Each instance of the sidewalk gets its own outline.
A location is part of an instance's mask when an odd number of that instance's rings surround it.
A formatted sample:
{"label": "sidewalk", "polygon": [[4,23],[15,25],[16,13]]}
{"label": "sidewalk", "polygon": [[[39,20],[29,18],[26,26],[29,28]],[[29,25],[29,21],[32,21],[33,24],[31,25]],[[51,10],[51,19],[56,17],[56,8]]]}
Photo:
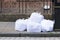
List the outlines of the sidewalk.
{"label": "sidewalk", "polygon": [[14,22],[13,22],[0,22],[0,32],[17,32],[14,30],[15,24]]}
{"label": "sidewalk", "polygon": [[60,37],[0,37],[0,40],[60,40]]}
{"label": "sidewalk", "polygon": [[24,31],[26,32],[21,32],[15,31],[14,27],[15,29],[15,22],[0,22],[0,38],[1,36],[4,37],[6,36],[11,37],[27,37],[25,36],[32,37],[60,37],[60,32],[46,32],[34,33],[28,32]]}

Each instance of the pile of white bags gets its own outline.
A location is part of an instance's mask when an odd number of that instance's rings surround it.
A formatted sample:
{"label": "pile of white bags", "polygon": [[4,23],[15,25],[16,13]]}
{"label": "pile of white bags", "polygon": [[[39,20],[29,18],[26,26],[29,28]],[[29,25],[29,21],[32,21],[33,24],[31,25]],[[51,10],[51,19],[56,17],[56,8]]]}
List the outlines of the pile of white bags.
{"label": "pile of white bags", "polygon": [[42,28],[41,28],[43,32],[49,31],[53,31],[54,21],[43,19],[45,20],[42,20],[40,24],[41,24]]}
{"label": "pile of white bags", "polygon": [[43,14],[42,16],[41,13],[33,12],[35,13],[32,13],[29,19],[30,20],[33,22],[35,22],[40,23],[44,18]]}
{"label": "pile of white bags", "polygon": [[45,18],[43,17],[45,16],[41,15],[41,13],[39,13],[35,12],[31,14],[30,18],[23,20],[25,19],[20,19],[16,20],[15,25],[15,30],[21,31],[25,31],[23,30],[27,29],[27,32],[39,32],[43,31],[44,32],[49,31],[53,31],[53,29],[54,21],[50,20],[43,19]]}
{"label": "pile of white bags", "polygon": [[17,21],[16,19],[15,26],[15,30],[22,31],[23,31],[27,28],[26,23],[26,21],[22,19],[18,19]]}
{"label": "pile of white bags", "polygon": [[33,22],[29,22],[27,25],[27,32],[41,32],[41,25],[39,23]]}

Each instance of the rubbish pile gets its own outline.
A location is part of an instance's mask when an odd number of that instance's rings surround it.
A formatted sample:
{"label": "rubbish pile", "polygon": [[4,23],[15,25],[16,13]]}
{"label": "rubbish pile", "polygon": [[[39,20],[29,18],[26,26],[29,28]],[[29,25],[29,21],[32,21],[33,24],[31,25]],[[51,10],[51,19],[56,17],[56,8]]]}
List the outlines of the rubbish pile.
{"label": "rubbish pile", "polygon": [[16,20],[15,25],[15,30],[22,31],[27,30],[27,32],[41,32],[41,31],[45,32],[49,31],[53,31],[54,21],[50,20],[44,19],[44,16],[40,13],[35,12],[33,13],[32,13],[30,17],[27,19],[20,19]]}

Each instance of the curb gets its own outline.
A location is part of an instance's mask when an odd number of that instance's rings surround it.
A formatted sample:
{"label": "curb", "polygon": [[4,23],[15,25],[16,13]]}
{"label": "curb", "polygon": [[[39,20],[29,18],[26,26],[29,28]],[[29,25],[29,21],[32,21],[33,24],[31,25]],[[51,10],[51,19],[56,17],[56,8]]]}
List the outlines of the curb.
{"label": "curb", "polygon": [[18,33],[0,33],[0,37],[60,37],[60,32],[46,32],[34,33],[22,32]]}

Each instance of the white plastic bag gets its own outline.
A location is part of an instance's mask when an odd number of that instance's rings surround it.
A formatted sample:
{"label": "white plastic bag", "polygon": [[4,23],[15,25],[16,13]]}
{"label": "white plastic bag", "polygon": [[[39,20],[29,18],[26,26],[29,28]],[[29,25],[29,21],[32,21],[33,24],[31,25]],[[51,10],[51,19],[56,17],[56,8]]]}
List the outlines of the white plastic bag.
{"label": "white plastic bag", "polygon": [[44,32],[49,31],[53,31],[53,29],[54,21],[50,20],[47,20],[45,19],[41,21],[42,31]]}
{"label": "white plastic bag", "polygon": [[33,22],[35,22],[40,23],[44,18],[44,16],[39,13],[35,12],[33,13],[32,13],[29,19],[30,20]]}
{"label": "white plastic bag", "polygon": [[22,31],[23,31],[27,28],[26,23],[26,21],[22,19],[18,19],[17,21],[16,19],[15,26],[15,30]]}
{"label": "white plastic bag", "polygon": [[38,23],[30,21],[27,25],[27,32],[41,32],[41,25]]}

